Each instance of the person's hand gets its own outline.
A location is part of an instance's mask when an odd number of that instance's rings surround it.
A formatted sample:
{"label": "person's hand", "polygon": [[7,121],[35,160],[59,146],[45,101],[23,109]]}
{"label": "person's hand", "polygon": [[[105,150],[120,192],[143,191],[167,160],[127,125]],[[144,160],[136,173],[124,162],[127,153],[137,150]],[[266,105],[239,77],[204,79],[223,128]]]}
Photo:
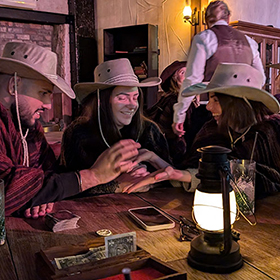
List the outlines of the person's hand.
{"label": "person's hand", "polygon": [[91,187],[106,183],[112,181],[122,173],[132,169],[132,168],[138,164],[134,160],[138,154],[138,149],[142,146],[139,144],[132,140],[121,140],[105,151],[98,157],[96,161],[90,169],[80,171],[82,182],[81,186],[83,191]]}
{"label": "person's hand", "polygon": [[174,123],[173,122],[172,127],[174,134],[179,135],[177,136],[181,137],[185,134],[184,127],[184,123]]}
{"label": "person's hand", "polygon": [[24,215],[26,218],[30,218],[37,219],[38,217],[45,216],[46,214],[51,212],[53,208],[54,203],[46,203],[48,204],[43,204],[39,206],[34,206],[36,207],[28,208],[29,209],[25,210]]}
{"label": "person's hand", "polygon": [[[141,164],[140,164],[135,167],[130,172],[122,173],[116,180],[118,183],[118,187],[115,192],[118,193],[122,193],[124,189],[126,189],[131,186],[137,183],[143,179],[140,179],[150,174],[147,170],[147,168],[145,165]],[[136,192],[145,192],[149,190],[150,189],[150,185],[146,185],[139,188],[137,188]]]}
{"label": "person's hand", "polygon": [[[130,172],[126,172],[129,173],[131,176],[136,177],[143,177],[151,173],[147,171],[147,166],[143,164],[140,164],[140,163],[134,167]],[[127,173],[122,173],[125,174]]]}
{"label": "person's hand", "polygon": [[135,160],[135,162],[139,163],[143,162],[147,162],[152,163],[153,161],[154,156],[155,158],[155,153],[146,149],[139,149],[139,151],[138,155]]}
{"label": "person's hand", "polygon": [[125,192],[129,193],[137,191],[137,189],[142,188],[142,187],[147,185],[151,185],[158,182],[166,180],[176,180],[186,182],[191,182],[191,176],[189,172],[184,170],[177,170],[170,166],[167,167],[159,170],[158,170],[144,177],[133,185],[127,187],[123,189],[123,192]]}
{"label": "person's hand", "polygon": [[168,163],[162,159],[157,155],[153,152],[146,149],[140,149],[139,152],[138,156],[135,158],[135,162],[139,163],[143,162],[147,162],[157,169],[161,169],[166,167],[169,166],[169,163]]}

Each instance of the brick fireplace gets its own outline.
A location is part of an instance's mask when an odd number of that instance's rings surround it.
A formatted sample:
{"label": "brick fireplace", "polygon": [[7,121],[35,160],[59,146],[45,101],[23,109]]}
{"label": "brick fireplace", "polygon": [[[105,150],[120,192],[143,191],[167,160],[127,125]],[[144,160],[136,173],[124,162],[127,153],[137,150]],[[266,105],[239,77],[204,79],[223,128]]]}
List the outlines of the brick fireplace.
{"label": "brick fireplace", "polygon": [[30,23],[23,23],[7,21],[0,21],[0,50],[2,54],[2,52],[5,44],[10,41],[31,42],[47,48],[51,50],[52,48],[52,41],[53,31],[54,27],[50,25],[46,25]]}

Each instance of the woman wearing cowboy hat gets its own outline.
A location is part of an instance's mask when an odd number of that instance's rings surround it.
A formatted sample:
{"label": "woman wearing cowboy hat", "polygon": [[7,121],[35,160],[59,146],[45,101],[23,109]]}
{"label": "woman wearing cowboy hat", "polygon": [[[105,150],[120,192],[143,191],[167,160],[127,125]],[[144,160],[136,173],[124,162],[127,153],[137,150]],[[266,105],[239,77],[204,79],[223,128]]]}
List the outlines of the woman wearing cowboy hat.
{"label": "woman wearing cowboy hat", "polygon": [[[160,170],[157,178],[189,180],[189,172],[180,172],[173,169],[170,165],[170,161],[167,142],[157,125],[145,118],[142,114],[142,95],[139,87],[146,87],[159,85],[162,79],[156,78],[148,78],[140,83],[137,77],[134,73],[131,65],[128,59],[123,58],[115,60],[107,61],[97,66],[94,71],[95,83],[83,83],[77,84],[74,88],[77,94],[78,100],[83,100],[83,106],[82,115],[68,127],[64,133],[61,156],[62,162],[65,166],[67,170],[73,170],[90,167],[104,150],[112,145],[121,139],[132,139],[141,144],[141,148],[136,163],[144,161],[149,164],[148,171],[141,165],[134,168],[131,172],[123,174],[110,184],[93,188],[90,193],[133,191],[132,185],[138,183],[146,176],[150,176],[149,171]],[[146,187],[140,191],[149,189]]]}
{"label": "woman wearing cowboy hat", "polygon": [[[262,73],[247,64],[224,63],[219,64],[213,76],[208,85],[204,84],[196,84],[184,90],[182,95],[187,96],[209,92],[209,102],[206,108],[212,113],[213,119],[204,125],[198,134],[194,142],[190,156],[185,160],[185,165],[192,174],[198,164],[198,160],[200,156],[196,150],[198,148],[210,145],[218,145],[226,147],[232,150],[230,157],[240,159],[251,159],[256,161],[256,198],[280,191],[280,126],[279,105],[278,101],[269,93],[262,89]],[[255,150],[253,148],[255,142]]]}

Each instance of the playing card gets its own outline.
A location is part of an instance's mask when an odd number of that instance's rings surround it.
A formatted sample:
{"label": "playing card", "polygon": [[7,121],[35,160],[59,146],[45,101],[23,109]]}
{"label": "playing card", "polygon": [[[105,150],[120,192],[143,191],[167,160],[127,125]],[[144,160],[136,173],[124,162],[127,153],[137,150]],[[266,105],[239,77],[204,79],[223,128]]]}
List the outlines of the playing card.
{"label": "playing card", "polygon": [[55,213],[50,213],[45,216],[45,224],[54,232],[56,232],[64,230],[74,229],[78,227],[77,223],[80,218],[80,217],[67,210],[61,210]]}

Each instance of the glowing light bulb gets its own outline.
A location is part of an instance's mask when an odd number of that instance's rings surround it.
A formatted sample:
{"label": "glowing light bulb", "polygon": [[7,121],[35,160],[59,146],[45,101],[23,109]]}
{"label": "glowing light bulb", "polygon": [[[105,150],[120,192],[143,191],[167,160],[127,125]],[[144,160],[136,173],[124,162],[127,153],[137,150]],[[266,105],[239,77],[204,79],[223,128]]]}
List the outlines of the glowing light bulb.
{"label": "glowing light bulb", "polygon": [[192,10],[190,6],[185,6],[184,10],[183,11],[183,16],[185,17],[189,17],[190,18],[192,14]]}

